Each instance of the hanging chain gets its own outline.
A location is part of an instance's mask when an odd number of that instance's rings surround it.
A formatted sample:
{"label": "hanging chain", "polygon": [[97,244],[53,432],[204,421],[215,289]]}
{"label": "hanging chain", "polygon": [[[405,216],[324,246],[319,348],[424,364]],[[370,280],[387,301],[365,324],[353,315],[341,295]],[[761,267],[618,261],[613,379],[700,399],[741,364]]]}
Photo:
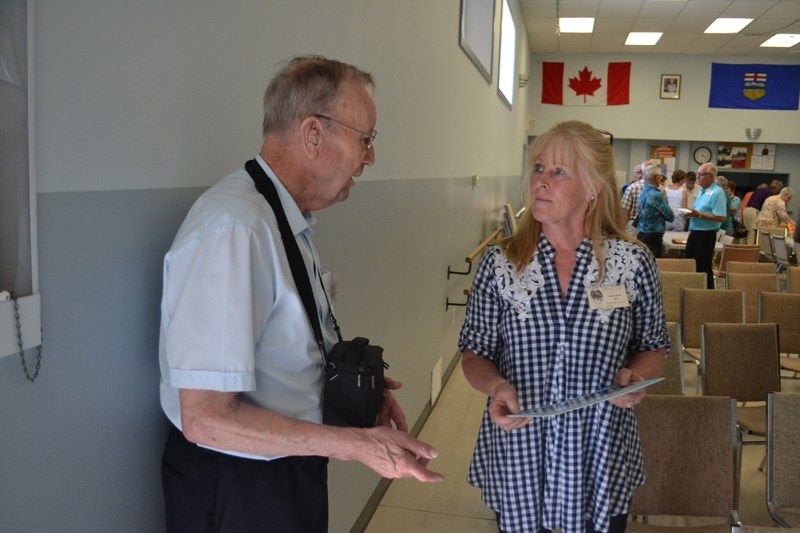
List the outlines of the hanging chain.
{"label": "hanging chain", "polygon": [[42,354],[42,344],[39,344],[37,352],[36,363],[33,375],[30,374],[27,364],[23,342],[22,332],[22,328],[20,320],[19,305],[18,300],[12,293],[12,299],[14,308],[16,325],[16,331],[20,357],[26,379],[32,383],[38,378],[41,366]]}

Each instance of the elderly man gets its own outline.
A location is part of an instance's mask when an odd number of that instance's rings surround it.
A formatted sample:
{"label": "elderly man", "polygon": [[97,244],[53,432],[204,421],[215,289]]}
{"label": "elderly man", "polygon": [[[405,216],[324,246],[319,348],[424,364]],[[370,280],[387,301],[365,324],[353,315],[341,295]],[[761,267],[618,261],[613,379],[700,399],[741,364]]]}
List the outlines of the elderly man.
{"label": "elderly man", "polygon": [[[358,461],[387,478],[413,477],[425,482],[443,479],[425,466],[437,454],[432,447],[409,436],[402,411],[388,392],[375,427],[364,429],[334,427],[322,424],[323,359],[293,279],[275,215],[245,169],[239,169],[204,193],[189,212],[165,258],[160,345],[161,405],[173,427],[165,448],[162,470],[168,531],[284,531],[327,532],[327,458]],[[263,148],[248,168],[260,168],[275,188],[308,271],[318,274],[310,277],[328,351],[335,341],[319,260],[311,239],[312,212],[347,199],[355,177],[375,161],[374,146],[376,115],[372,76],[356,67],[317,56],[292,59],[273,78],[264,97]],[[387,389],[400,385],[387,378]]]}
{"label": "elderly man", "polygon": [[787,214],[786,205],[791,199],[794,193],[790,187],[785,187],[780,190],[778,194],[770,196],[764,200],[760,213],[757,219],[757,228],[780,227],[787,227],[792,221],[791,217]]}
{"label": "elderly man", "polygon": [[714,281],[712,264],[717,232],[726,219],[727,205],[727,195],[715,182],[717,174],[717,167],[709,162],[698,167],[697,180],[701,190],[694,204],[694,208],[686,215],[689,219],[689,234],[686,246],[686,256],[695,259],[697,272],[705,272],[707,276],[707,288],[714,289]]}

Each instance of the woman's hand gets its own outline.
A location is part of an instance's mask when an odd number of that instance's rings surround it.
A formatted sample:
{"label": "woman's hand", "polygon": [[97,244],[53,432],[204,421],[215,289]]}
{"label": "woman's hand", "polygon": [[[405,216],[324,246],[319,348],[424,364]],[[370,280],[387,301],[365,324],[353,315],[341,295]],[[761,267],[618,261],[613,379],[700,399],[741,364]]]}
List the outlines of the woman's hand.
{"label": "woman's hand", "polygon": [[529,424],[533,419],[529,417],[523,418],[512,417],[506,416],[520,411],[516,389],[507,381],[503,381],[496,386],[492,392],[489,408],[489,413],[492,420],[499,427],[506,431],[511,431]]}
{"label": "woman's hand", "polygon": [[[646,393],[644,389],[641,389],[609,400],[610,403],[618,407],[625,408],[632,408],[639,403],[645,397]],[[625,386],[638,381],[643,381],[644,377],[640,375],[628,368],[622,368],[615,376],[613,381],[615,385]]]}

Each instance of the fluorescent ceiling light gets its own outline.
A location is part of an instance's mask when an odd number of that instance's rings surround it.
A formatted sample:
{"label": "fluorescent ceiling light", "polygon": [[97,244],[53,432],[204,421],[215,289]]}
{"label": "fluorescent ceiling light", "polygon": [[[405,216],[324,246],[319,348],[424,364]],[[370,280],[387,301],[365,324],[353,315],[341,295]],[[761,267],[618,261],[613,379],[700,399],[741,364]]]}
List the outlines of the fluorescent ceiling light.
{"label": "fluorescent ceiling light", "polygon": [[663,33],[661,32],[630,32],[626,40],[625,45],[644,45],[642,46],[655,45],[659,41]]}
{"label": "fluorescent ceiling light", "polygon": [[594,21],[595,19],[591,17],[575,18],[561,17],[559,20],[559,31],[562,33],[592,33]]}
{"label": "fluorescent ceiling light", "polygon": [[800,34],[776,34],[760,45],[762,47],[791,47],[800,42]]}
{"label": "fluorescent ceiling light", "polygon": [[749,18],[717,18],[703,33],[730,34],[736,34],[753,21],[753,19]]}

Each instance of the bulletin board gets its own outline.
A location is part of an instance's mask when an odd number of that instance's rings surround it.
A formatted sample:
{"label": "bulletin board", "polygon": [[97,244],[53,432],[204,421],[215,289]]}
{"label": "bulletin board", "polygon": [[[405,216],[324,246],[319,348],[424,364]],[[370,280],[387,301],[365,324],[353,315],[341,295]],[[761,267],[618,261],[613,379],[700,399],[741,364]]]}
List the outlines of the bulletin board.
{"label": "bulletin board", "polygon": [[734,169],[747,169],[774,170],[776,144],[742,143],[719,143],[717,151],[717,167],[721,169],[727,168]]}
{"label": "bulletin board", "polygon": [[677,146],[671,145],[651,145],[649,149],[649,160],[658,162],[661,165],[665,175],[670,175],[676,169]]}

